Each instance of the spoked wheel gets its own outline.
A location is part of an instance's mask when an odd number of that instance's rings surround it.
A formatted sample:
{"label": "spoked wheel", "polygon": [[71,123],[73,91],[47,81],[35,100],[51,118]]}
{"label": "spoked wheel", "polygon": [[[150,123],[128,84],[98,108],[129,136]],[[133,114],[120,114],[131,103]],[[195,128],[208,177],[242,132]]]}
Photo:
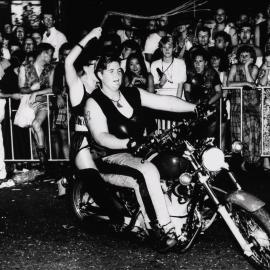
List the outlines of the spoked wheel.
{"label": "spoked wheel", "polygon": [[236,225],[239,229],[241,233],[244,238],[251,246],[251,250],[253,251],[253,255],[249,258],[252,264],[258,267],[258,269],[270,269],[270,216],[268,212],[264,208],[264,207],[254,212],[249,212],[238,206],[232,205],[232,217]]}
{"label": "spoked wheel", "polygon": [[184,231],[178,239],[179,241],[177,250],[182,253],[183,253],[189,250],[193,245],[195,241],[195,240],[200,233],[202,228],[202,223],[201,216],[198,210],[196,209],[195,208],[193,215],[188,217],[186,225],[185,224],[186,228]]}
{"label": "spoked wheel", "polygon": [[94,199],[90,196],[89,192],[85,189],[82,181],[74,181],[71,192],[71,199],[72,209],[77,219],[81,222],[85,222],[88,218],[96,216],[101,218],[108,219],[105,213],[102,213],[102,209],[95,203]]}

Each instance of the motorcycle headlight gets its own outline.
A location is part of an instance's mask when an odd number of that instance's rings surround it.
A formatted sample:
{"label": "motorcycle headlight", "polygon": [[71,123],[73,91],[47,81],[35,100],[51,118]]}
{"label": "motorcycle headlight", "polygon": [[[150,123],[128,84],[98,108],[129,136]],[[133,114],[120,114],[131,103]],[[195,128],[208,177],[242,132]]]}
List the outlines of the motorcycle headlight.
{"label": "motorcycle headlight", "polygon": [[243,145],[242,142],[238,141],[234,141],[231,147],[232,148],[232,152],[235,153],[241,153],[242,149],[243,149]]}
{"label": "motorcycle headlight", "polygon": [[225,165],[225,157],[223,151],[216,147],[212,147],[212,148],[205,150],[202,156],[202,165],[208,170],[212,172],[216,172],[221,170]]}

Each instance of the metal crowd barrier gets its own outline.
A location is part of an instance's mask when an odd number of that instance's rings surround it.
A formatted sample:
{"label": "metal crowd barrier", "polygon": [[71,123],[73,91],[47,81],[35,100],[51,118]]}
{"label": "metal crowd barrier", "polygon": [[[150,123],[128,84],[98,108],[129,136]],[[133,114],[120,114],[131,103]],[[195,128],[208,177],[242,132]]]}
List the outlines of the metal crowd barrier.
{"label": "metal crowd barrier", "polygon": [[[157,125],[157,129],[160,130],[168,129],[177,124],[177,121],[172,120],[165,118],[167,119],[161,118],[157,118],[156,121]],[[161,89],[156,89],[156,94],[161,95],[167,95],[176,96],[177,94],[177,89],[175,88],[159,88]]]}
{"label": "metal crowd barrier", "polygon": [[[243,110],[244,112],[243,103],[243,97],[244,91],[258,91],[260,98],[260,102],[259,106],[261,123],[260,124],[261,128],[260,133],[261,131],[261,156],[263,157],[270,156],[270,87],[258,87],[254,90],[244,90],[243,87],[222,87],[223,93],[222,99],[226,99],[227,94],[228,96],[231,93],[239,91],[240,93],[240,120],[239,118],[240,126],[240,140],[243,141]],[[177,122],[166,119],[156,119],[157,125],[158,125],[158,129],[162,130],[171,127],[177,123]],[[222,108],[223,110],[222,102],[218,105],[220,106],[219,125],[219,146],[223,145],[222,144],[222,136],[224,136],[222,129],[222,114],[223,116]],[[231,107],[228,112],[229,117],[227,125],[230,129],[230,123]],[[169,94],[171,89],[166,89],[166,92],[160,92],[160,94]],[[230,99],[228,99],[229,103],[230,106]]]}
{"label": "metal crowd barrier", "polygon": [[[5,161],[10,162],[32,162],[39,161],[38,157],[34,155],[34,143],[35,143],[33,139],[32,128],[28,128],[29,134],[30,158],[23,159],[21,158],[17,158],[15,157],[14,140],[14,123],[13,125],[14,118],[13,114],[18,110],[13,108],[12,100],[11,98],[7,98],[8,114],[10,134],[10,153],[11,157],[10,158],[6,158]],[[52,120],[53,114],[53,113],[51,109],[51,103],[52,105],[51,98],[55,95],[51,94],[47,94],[47,118],[42,125],[46,124],[47,128],[46,133],[44,131],[44,137],[48,139],[47,144],[48,160],[51,161],[67,161],[70,159],[58,158],[54,158],[52,152],[52,136],[51,127],[53,119]],[[70,121],[67,121],[67,129],[68,143],[70,146]],[[70,119],[69,114],[69,108],[68,97],[66,95],[67,101],[66,103],[67,119]],[[8,145],[4,145],[5,149]]]}
{"label": "metal crowd barrier", "polygon": [[[262,156],[270,156],[270,87],[257,87],[256,91],[259,91],[260,95],[261,125],[261,150]],[[4,160],[7,161],[16,161],[20,162],[25,161],[38,161],[37,156],[34,156],[33,146],[34,144],[33,140],[33,136],[30,127],[29,129],[30,159],[19,159],[15,157],[14,152],[13,116],[13,112],[17,111],[12,108],[12,102],[9,97],[6,107],[8,104],[8,116],[10,132],[10,137],[11,157]],[[68,161],[68,159],[61,159],[53,157],[52,144],[52,134],[51,130],[52,118],[51,104],[50,99],[53,94],[49,94],[47,97],[47,134],[44,135],[48,137],[48,155],[49,161]],[[243,139],[243,93],[244,89],[241,87],[223,87],[223,91],[230,92],[240,91],[240,117],[240,125],[241,129],[240,134],[241,139]],[[159,131],[160,130],[166,129],[171,127],[178,122],[174,120],[158,118],[156,120]],[[67,126],[68,142],[70,145],[70,124],[67,120]],[[221,146],[222,136],[222,127],[220,123],[219,127],[219,143]],[[66,102],[67,115],[67,119],[70,119],[69,114],[69,104],[70,103]],[[222,123],[222,104],[220,101],[220,121],[218,122]],[[228,112],[229,114],[232,112]]]}

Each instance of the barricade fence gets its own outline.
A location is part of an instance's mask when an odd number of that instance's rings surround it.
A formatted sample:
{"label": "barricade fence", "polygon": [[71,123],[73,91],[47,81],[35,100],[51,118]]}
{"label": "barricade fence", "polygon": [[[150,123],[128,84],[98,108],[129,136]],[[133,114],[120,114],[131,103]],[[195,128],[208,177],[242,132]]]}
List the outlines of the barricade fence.
{"label": "barricade fence", "polygon": [[[19,102],[8,97],[5,110],[5,118],[2,122],[2,130],[4,142],[5,152],[5,161],[12,162],[30,162],[39,161],[36,150],[36,146],[34,138],[32,131],[32,127],[28,128],[21,128],[14,125],[14,118],[18,108]],[[49,161],[68,161],[69,159],[61,157],[59,159],[58,155],[53,148],[54,148],[54,143],[58,135],[56,131],[57,127],[55,124],[55,122],[57,115],[56,102],[54,94],[47,94],[47,115],[46,119],[42,125],[43,131],[44,129],[45,144],[47,151]],[[66,119],[67,127],[60,132],[65,132],[68,140],[68,145],[70,145],[70,137],[71,133],[70,124],[70,114],[68,98],[69,97],[65,96],[67,101],[65,105]]]}
{"label": "barricade fence", "polygon": [[[237,139],[243,141],[243,136],[247,136],[245,132],[246,125],[250,125],[249,121],[257,121],[259,128],[253,131],[259,133],[261,145],[261,157],[270,156],[270,87],[258,87],[255,89],[245,89],[241,87],[223,87],[223,94],[219,104],[219,108],[218,144],[224,150],[228,149],[232,141]],[[14,125],[13,120],[20,102],[7,97],[6,107],[5,110],[6,114],[2,124],[2,128],[5,152],[5,161],[12,162],[34,162],[38,160],[35,143],[31,127],[22,129]],[[47,118],[43,124],[44,133],[46,141],[46,145],[49,161],[69,161],[69,159],[59,155],[55,148],[55,144],[58,139],[58,128],[55,124],[57,112],[55,98],[54,94],[47,94]],[[180,121],[173,117],[170,119],[170,114],[157,113],[158,117],[156,120],[158,130],[163,130],[171,127],[175,125]],[[61,132],[64,132],[68,139],[68,145],[70,145],[70,139],[72,131],[71,124],[71,118],[68,97],[65,110],[66,114],[67,124],[65,128],[61,128]],[[228,116],[226,120],[223,119],[225,109]]]}

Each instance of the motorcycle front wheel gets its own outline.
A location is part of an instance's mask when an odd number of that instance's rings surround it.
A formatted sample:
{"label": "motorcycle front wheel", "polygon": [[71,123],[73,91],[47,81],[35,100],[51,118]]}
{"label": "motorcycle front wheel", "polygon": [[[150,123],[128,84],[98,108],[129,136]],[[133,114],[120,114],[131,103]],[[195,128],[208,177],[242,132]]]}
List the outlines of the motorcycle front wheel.
{"label": "motorcycle front wheel", "polygon": [[238,206],[232,205],[231,211],[233,220],[240,231],[245,240],[250,244],[253,255],[248,258],[251,264],[258,267],[258,269],[270,269],[270,216],[264,207],[253,212],[249,212],[242,208]]}

